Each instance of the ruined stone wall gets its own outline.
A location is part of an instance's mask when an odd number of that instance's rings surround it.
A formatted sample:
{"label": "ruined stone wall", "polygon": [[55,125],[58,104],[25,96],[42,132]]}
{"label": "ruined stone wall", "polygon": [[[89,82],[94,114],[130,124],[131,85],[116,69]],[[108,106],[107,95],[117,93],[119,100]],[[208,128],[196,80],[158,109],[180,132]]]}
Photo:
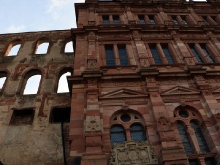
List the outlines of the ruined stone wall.
{"label": "ruined stone wall", "polygon": [[[0,92],[0,161],[5,165],[40,165],[52,162],[63,162],[63,158],[61,132],[61,128],[60,123],[50,123],[51,112],[54,107],[70,107],[70,97],[69,93],[57,93],[58,82],[61,74],[65,73],[65,69],[73,70],[73,65],[74,53],[64,53],[65,44],[71,40],[71,35],[69,30],[64,30],[62,31],[35,32],[12,34],[4,34],[0,35],[0,73],[6,73],[7,78]],[[34,75],[36,73],[41,75],[41,81],[37,94],[25,95],[23,94],[25,79],[27,79],[26,74]],[[29,109],[33,110],[32,119],[22,118],[17,118],[15,123],[11,123],[14,111],[15,112]],[[15,40],[22,44],[17,56],[5,56],[8,48]],[[35,52],[37,41],[49,41],[48,53],[44,54],[35,54]],[[67,125],[65,133],[66,139],[68,136],[68,125]],[[67,145],[67,158],[69,154],[68,151],[69,146]],[[69,143],[68,139],[65,142]],[[27,119],[30,122],[26,122]]]}

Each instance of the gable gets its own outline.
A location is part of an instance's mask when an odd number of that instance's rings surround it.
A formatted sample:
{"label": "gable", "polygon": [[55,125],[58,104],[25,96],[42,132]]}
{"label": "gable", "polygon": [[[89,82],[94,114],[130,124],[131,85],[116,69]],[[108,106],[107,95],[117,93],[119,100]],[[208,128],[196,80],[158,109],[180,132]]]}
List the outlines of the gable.
{"label": "gable", "polygon": [[188,88],[181,86],[177,86],[175,87],[174,87],[165,91],[162,93],[160,94],[163,95],[177,95],[192,94],[198,94],[201,92],[195,89],[189,88]]}
{"label": "gable", "polygon": [[141,97],[145,97],[149,94],[142,92],[136,91],[128,89],[121,88],[123,89],[116,90],[103,95],[99,96],[99,99],[110,99],[125,98],[132,98]]}

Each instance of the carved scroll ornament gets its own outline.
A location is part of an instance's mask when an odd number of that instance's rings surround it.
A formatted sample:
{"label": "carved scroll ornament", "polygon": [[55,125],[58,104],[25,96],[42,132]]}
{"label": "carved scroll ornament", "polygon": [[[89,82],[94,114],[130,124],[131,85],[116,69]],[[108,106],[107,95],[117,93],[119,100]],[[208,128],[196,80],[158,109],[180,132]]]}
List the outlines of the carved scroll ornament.
{"label": "carved scroll ornament", "polygon": [[115,145],[113,147],[111,151],[111,153],[109,165],[145,165],[150,164],[150,165],[154,164],[158,164],[158,161],[153,152],[153,149],[148,142],[142,141],[128,141],[126,142],[122,142]]}

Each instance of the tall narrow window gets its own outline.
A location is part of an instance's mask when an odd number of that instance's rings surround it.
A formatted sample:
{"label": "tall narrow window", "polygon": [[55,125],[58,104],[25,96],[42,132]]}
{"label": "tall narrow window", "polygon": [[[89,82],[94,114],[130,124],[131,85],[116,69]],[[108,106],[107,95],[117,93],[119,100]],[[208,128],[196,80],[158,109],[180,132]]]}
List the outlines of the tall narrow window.
{"label": "tall narrow window", "polygon": [[8,55],[9,56],[16,56],[18,53],[20,49],[21,45],[22,44],[18,44],[18,45],[13,46],[10,51]]}
{"label": "tall narrow window", "polygon": [[145,16],[143,15],[138,15],[139,20],[140,24],[146,24],[145,20]]}
{"label": "tall narrow window", "polygon": [[145,132],[144,131],[144,127],[142,125],[138,124],[135,124],[131,125],[130,129],[131,139],[135,141],[145,141],[146,139]]}
{"label": "tall narrow window", "polygon": [[72,73],[68,72],[64,74],[60,77],[60,79],[59,80],[57,93],[62,93],[69,92],[68,83],[67,82],[67,78],[65,77],[72,75],[70,74]]}
{"label": "tall narrow window", "polygon": [[155,24],[156,23],[153,15],[152,15],[148,16],[148,17],[151,24]]}
{"label": "tall narrow window", "polygon": [[103,24],[110,24],[109,15],[102,15],[102,18]]}
{"label": "tall narrow window", "polygon": [[178,121],[177,122],[177,127],[182,141],[186,154],[193,154],[193,152],[194,154],[193,149],[188,136],[186,131],[182,122]]}
{"label": "tall narrow window", "polygon": [[129,64],[126,50],[126,45],[118,45],[118,52],[120,61],[120,65],[125,66],[123,65],[128,65]]}
{"label": "tall narrow window", "polygon": [[111,144],[114,145],[112,144],[117,144],[117,143],[126,141],[126,137],[124,128],[122,126],[118,125],[113,125],[111,128],[110,132],[111,136]]}
{"label": "tall narrow window", "polygon": [[191,127],[193,128],[198,142],[201,152],[205,153],[210,152],[210,151],[206,142],[205,138],[199,125],[197,121],[192,120],[191,122],[190,120]]}
{"label": "tall narrow window", "polygon": [[36,75],[32,76],[28,79],[24,90],[24,94],[37,94],[41,78],[41,75]]}
{"label": "tall narrow window", "polygon": [[70,42],[66,43],[64,52],[66,53],[70,53],[74,52],[73,47],[73,42],[71,40]]}
{"label": "tall narrow window", "polygon": [[190,45],[190,49],[193,54],[197,60],[198,63],[204,63],[202,59],[199,55],[194,46],[195,45]]}
{"label": "tall narrow window", "polygon": [[168,64],[173,64],[174,62],[174,61],[169,51],[168,46],[169,45],[162,45],[162,48],[166,58],[168,62]]}
{"label": "tall narrow window", "polygon": [[44,42],[46,43],[43,43],[37,46],[36,54],[47,54],[49,45],[49,42]]}
{"label": "tall narrow window", "polygon": [[120,24],[120,20],[119,15],[113,15],[112,17],[113,19],[113,23],[116,24]]}
{"label": "tall narrow window", "polygon": [[215,61],[214,60],[206,48],[206,46],[204,45],[200,45],[200,46],[205,54],[206,54],[207,60],[208,58],[209,62],[214,63]]}
{"label": "tall narrow window", "polygon": [[162,64],[162,62],[158,53],[156,46],[156,44],[152,44],[154,45],[150,45],[150,50],[155,63],[156,64]]}
{"label": "tall narrow window", "polygon": [[115,61],[114,52],[113,45],[105,45],[105,49],[106,59],[106,65],[109,66],[115,66],[116,65]]}

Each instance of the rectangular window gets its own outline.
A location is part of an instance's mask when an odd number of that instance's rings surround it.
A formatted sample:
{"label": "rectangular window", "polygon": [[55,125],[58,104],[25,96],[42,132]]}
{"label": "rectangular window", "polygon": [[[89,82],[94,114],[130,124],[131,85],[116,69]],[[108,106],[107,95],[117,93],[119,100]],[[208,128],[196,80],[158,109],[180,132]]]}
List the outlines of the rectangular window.
{"label": "rectangular window", "polygon": [[192,53],[195,57],[196,58],[198,63],[204,63],[202,59],[195,48],[195,45],[189,45],[190,49]]}
{"label": "rectangular window", "polygon": [[169,45],[164,45],[163,43],[162,47],[163,51],[168,62],[168,64],[173,64],[174,62],[174,61],[169,51],[168,46]]}
{"label": "rectangular window", "polygon": [[52,123],[68,122],[70,122],[70,115],[71,109],[70,107],[67,107],[63,108],[53,108],[51,112],[50,121]]}
{"label": "rectangular window", "polygon": [[201,47],[203,51],[210,63],[214,63],[215,61],[214,60],[206,48],[206,45],[203,44],[202,46],[200,43],[200,47]]}
{"label": "rectangular window", "polygon": [[26,109],[22,110],[14,110],[13,113],[12,117],[10,121],[10,124],[18,125],[27,124],[32,124],[34,116],[34,110],[32,109]]}
{"label": "rectangular window", "polygon": [[114,49],[113,45],[105,45],[105,49],[106,59],[106,66],[115,66],[116,65],[115,60]]}
{"label": "rectangular window", "polygon": [[113,19],[113,23],[116,24],[120,24],[120,20],[119,15],[113,15],[112,17]]}
{"label": "rectangular window", "polygon": [[126,50],[126,45],[118,45],[118,52],[120,61],[120,65],[125,66],[129,64]]}
{"label": "rectangular window", "polygon": [[162,64],[162,62],[158,53],[156,46],[156,44],[152,44],[154,45],[149,45],[152,56],[154,60],[155,64]]}
{"label": "rectangular window", "polygon": [[172,16],[172,21],[173,19],[174,24],[178,24],[178,22],[176,16]]}
{"label": "rectangular window", "polygon": [[146,24],[145,20],[145,16],[143,15],[138,15],[139,20],[140,24]]}
{"label": "rectangular window", "polygon": [[102,20],[103,24],[110,24],[109,15],[102,15]]}
{"label": "rectangular window", "polygon": [[155,20],[153,15],[152,15],[148,16],[148,17],[151,24],[156,24]]}

